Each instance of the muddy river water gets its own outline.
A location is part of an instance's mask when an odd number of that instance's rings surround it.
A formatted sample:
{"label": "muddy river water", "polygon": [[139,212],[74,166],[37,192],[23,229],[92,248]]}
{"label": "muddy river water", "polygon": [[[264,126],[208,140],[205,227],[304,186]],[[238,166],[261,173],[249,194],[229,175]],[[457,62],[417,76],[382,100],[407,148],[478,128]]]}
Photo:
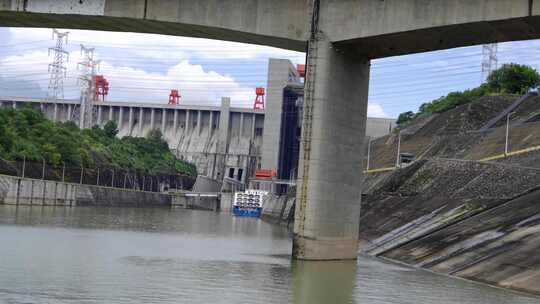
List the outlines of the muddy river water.
{"label": "muddy river water", "polygon": [[287,229],[254,219],[233,217],[229,215],[203,211],[156,209],[29,207],[0,206],[0,303],[307,303],[311,304],[324,303],[421,303],[498,304],[540,303],[539,298],[451,278],[363,256],[353,262],[298,262],[290,260],[291,236]]}

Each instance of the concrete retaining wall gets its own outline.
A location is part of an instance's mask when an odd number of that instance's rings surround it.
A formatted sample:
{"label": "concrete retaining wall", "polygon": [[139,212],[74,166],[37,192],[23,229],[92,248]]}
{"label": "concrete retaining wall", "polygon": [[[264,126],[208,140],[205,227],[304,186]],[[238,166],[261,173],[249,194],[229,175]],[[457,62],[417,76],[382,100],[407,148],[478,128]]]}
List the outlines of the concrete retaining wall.
{"label": "concrete retaining wall", "polygon": [[220,211],[225,212],[231,212],[232,210],[232,203],[234,194],[230,192],[225,192],[221,193],[220,207]]}
{"label": "concrete retaining wall", "polygon": [[263,208],[263,219],[280,224],[284,224],[288,225],[292,223],[294,219],[294,213],[295,197],[294,195],[290,196],[285,195],[281,196],[273,195],[268,195],[265,200]]}
{"label": "concrete retaining wall", "polygon": [[193,196],[198,194],[191,192],[189,196],[185,194],[189,193],[175,193],[171,195],[173,207],[179,207],[189,209],[195,209],[212,211],[216,211],[220,210],[220,200],[219,196],[207,196],[203,193],[197,193],[202,196]]}
{"label": "concrete retaining wall", "polygon": [[170,195],[158,193],[138,191],[133,190],[67,183],[56,181],[29,179],[11,176],[0,175],[0,204],[40,205],[93,206],[171,206],[171,199]]}
{"label": "concrete retaining wall", "polygon": [[215,179],[213,179],[209,177],[201,175],[198,175],[195,183],[193,187],[193,192],[219,192],[221,189],[221,182]]}

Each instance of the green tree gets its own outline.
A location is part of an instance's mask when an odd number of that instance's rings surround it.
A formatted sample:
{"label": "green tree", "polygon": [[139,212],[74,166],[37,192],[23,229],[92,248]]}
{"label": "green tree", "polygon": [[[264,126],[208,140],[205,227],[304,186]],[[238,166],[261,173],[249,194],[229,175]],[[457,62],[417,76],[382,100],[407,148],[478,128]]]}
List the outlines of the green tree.
{"label": "green tree", "polygon": [[42,146],[42,154],[45,159],[48,163],[52,163],[53,165],[57,165],[60,163],[61,157],[62,156],[59,152],[58,149],[55,145],[50,143],[47,143]]}
{"label": "green tree", "polygon": [[153,142],[160,143],[163,141],[163,136],[160,130],[158,129],[152,129],[154,130],[150,130],[147,135],[147,139]]}
{"label": "green tree", "polygon": [[494,71],[489,75],[487,83],[491,91],[494,92],[512,94],[523,94],[532,89],[537,89],[540,84],[540,74],[532,67],[525,65],[511,63],[509,64],[505,64],[500,68]]}
{"label": "green tree", "polygon": [[401,125],[408,123],[420,114],[442,113],[455,108],[461,105],[470,103],[485,95],[492,94],[523,94],[532,89],[537,89],[540,85],[540,74],[533,68],[529,66],[510,63],[502,66],[502,67],[494,71],[489,75],[487,83],[483,84],[479,87],[462,91],[451,92],[446,95],[427,103],[423,103],[419,108],[418,114],[408,111],[399,115],[397,123]]}
{"label": "green tree", "polygon": [[412,121],[415,116],[414,112],[410,111],[409,111],[402,113],[399,115],[396,123],[399,125],[403,125],[408,123],[408,122]]}
{"label": "green tree", "polygon": [[117,126],[116,122],[112,121],[109,121],[104,125],[103,130],[106,136],[110,138],[114,138],[118,133]]}
{"label": "green tree", "polygon": [[154,174],[187,174],[193,176],[197,174],[195,166],[182,160],[176,158],[169,148],[160,131],[155,129],[149,132],[148,138],[116,137],[118,133],[117,126],[114,122],[109,122],[102,128],[95,126],[91,129],[80,129],[73,122],[57,123],[47,120],[39,110],[30,107],[22,109],[0,108],[0,157],[7,160],[20,160],[24,158],[30,161],[46,161],[55,165],[59,165],[64,161],[67,165],[91,167],[93,166],[122,168],[128,170],[142,170]]}

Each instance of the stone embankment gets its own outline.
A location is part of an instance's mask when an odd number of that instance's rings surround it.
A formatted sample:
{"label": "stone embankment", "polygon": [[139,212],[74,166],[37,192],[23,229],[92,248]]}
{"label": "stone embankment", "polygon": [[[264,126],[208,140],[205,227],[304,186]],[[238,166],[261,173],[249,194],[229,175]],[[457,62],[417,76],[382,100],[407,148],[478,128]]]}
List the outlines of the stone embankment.
{"label": "stone embankment", "polygon": [[420,161],[404,169],[388,174],[368,177],[362,208],[360,227],[361,251],[368,254],[388,258],[433,271],[532,293],[540,294],[540,201],[540,169],[493,163],[482,163],[471,161],[433,159]]}

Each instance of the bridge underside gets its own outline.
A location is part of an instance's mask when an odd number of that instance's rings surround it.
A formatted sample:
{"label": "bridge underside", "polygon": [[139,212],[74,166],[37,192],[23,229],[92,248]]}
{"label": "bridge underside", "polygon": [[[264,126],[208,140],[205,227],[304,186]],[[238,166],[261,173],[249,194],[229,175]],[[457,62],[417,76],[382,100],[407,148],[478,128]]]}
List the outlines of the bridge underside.
{"label": "bridge underside", "polygon": [[359,56],[371,59],[487,43],[540,38],[540,0],[434,0],[430,1],[412,0],[389,1],[369,0],[329,1],[325,0],[276,0],[272,1],[240,0],[201,0],[197,1],[185,0],[166,1],[162,0],[135,0],[131,1],[115,0],[83,1],[73,0],[30,0],[26,1],[0,0],[0,26],[63,28],[150,33],[205,38],[272,46],[297,51],[305,51],[310,34],[310,25],[313,2],[320,2],[318,20],[326,39],[341,49],[347,49]]}
{"label": "bridge underside", "polygon": [[526,17],[495,21],[488,21],[454,25],[444,26],[415,30],[362,38],[340,41],[334,44],[339,48],[348,49],[362,56],[373,59],[392,56],[447,49],[466,46],[497,42],[503,42],[519,40],[527,40],[540,38],[540,16]]}
{"label": "bridge underside", "polygon": [[263,45],[304,52],[305,51],[306,41],[295,40],[272,36],[267,36],[253,33],[215,27],[174,22],[168,22],[145,19],[128,18],[120,17],[108,17],[91,15],[57,14],[49,14],[5,11],[0,11],[0,26],[7,27],[63,28],[70,29],[93,30],[158,34],[193,37]]}
{"label": "bridge underside", "polygon": [[[488,43],[535,39],[540,38],[540,16],[530,16],[510,19],[493,21],[485,21],[412,30],[333,42],[336,47],[354,52],[360,56],[372,59],[423,52]],[[264,35],[218,27],[143,19],[89,15],[51,14],[5,11],[0,11],[0,26],[11,27],[61,28],[159,34],[221,40],[270,46],[304,52],[307,45],[306,41]]]}

